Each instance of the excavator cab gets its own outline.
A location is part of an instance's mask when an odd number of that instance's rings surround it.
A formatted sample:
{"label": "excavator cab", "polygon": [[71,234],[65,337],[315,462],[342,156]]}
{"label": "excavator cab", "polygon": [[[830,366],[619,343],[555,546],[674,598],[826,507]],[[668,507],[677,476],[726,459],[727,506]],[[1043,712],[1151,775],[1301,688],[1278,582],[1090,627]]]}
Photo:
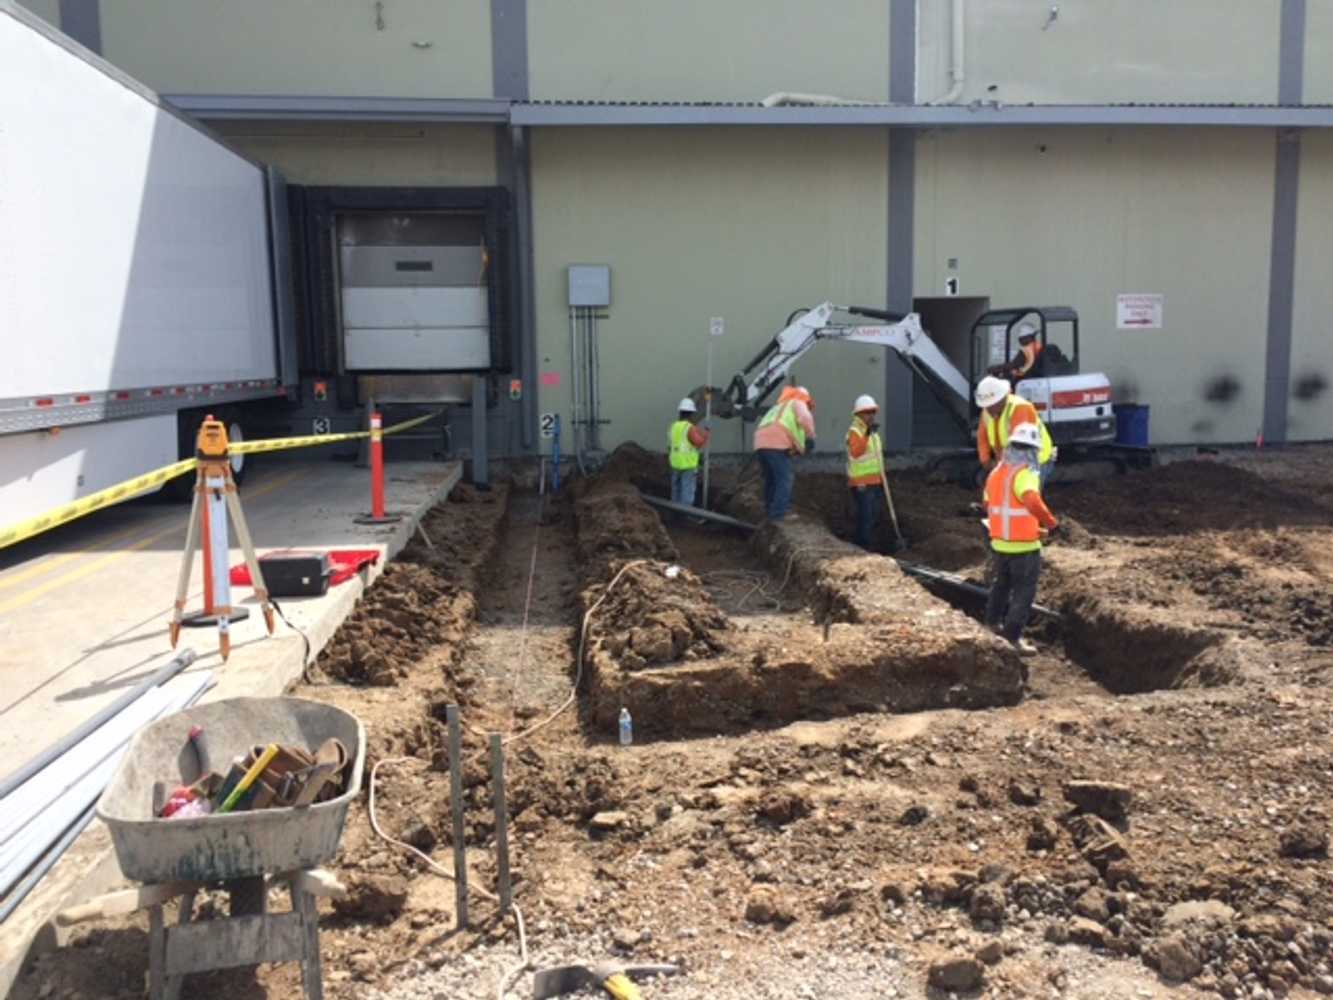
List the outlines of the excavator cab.
{"label": "excavator cab", "polygon": [[[1079,316],[1073,308],[1067,306],[1028,306],[988,310],[972,325],[970,383],[974,387],[983,376],[991,374],[1011,380],[1015,393],[1031,401],[1058,444],[1082,444],[1105,443],[1114,439],[1115,428],[1109,379],[1101,372],[1081,374],[1079,354]],[[1036,328],[1036,356],[1029,365],[1018,339],[1018,328],[1025,322]]]}

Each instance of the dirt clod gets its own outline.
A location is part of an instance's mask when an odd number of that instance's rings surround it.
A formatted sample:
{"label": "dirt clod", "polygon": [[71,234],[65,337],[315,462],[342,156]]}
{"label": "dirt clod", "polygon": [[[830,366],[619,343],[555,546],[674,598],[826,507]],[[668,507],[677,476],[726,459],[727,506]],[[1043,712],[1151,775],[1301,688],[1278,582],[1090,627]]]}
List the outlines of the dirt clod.
{"label": "dirt clod", "polygon": [[334,908],[341,916],[365,919],[381,919],[394,917],[402,910],[408,895],[408,885],[405,879],[398,876],[372,875],[357,875],[348,880],[347,895],[343,898],[334,900]]}
{"label": "dirt clod", "polygon": [[1063,787],[1063,797],[1077,808],[1085,812],[1093,813],[1108,821],[1115,822],[1127,817],[1133,798],[1133,791],[1126,786],[1118,783],[1100,781],[1081,780],[1066,782]]}
{"label": "dirt clod", "polygon": [[758,808],[759,815],[773,824],[786,825],[811,813],[812,805],[808,796],[789,790],[775,790],[765,795],[760,801]]}
{"label": "dirt clod", "polygon": [[938,989],[954,992],[973,990],[980,986],[985,977],[985,968],[978,959],[970,956],[960,956],[954,955],[932,962],[927,976],[930,985]]}
{"label": "dirt clod", "polygon": [[788,925],[796,920],[796,913],[791,901],[784,893],[770,886],[759,886],[752,889],[746,901],[745,912],[745,919],[756,924],[770,924],[782,926]]}
{"label": "dirt clod", "polygon": [[1190,942],[1182,934],[1173,934],[1156,942],[1149,950],[1146,956],[1150,962],[1154,963],[1165,979],[1184,983],[1194,978],[1203,970],[1203,965]]}
{"label": "dirt clod", "polygon": [[1279,852],[1283,857],[1300,858],[1327,857],[1329,842],[1327,831],[1310,825],[1300,825],[1284,831],[1279,835]]}

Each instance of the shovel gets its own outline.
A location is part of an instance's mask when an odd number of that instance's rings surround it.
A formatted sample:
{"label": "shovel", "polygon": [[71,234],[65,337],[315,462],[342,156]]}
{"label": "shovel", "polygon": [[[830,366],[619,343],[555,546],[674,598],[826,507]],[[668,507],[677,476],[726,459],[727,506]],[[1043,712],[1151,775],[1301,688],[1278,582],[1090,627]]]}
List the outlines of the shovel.
{"label": "shovel", "polygon": [[[909,544],[900,529],[883,463],[881,460],[880,467],[880,476],[895,537],[891,552],[896,553],[906,549]],[[878,434],[874,434],[874,446],[879,449],[882,457],[882,450]]]}
{"label": "shovel", "polygon": [[580,990],[598,984],[617,1000],[641,1000],[641,994],[629,976],[670,975],[679,972],[678,966],[661,964],[643,964],[627,965],[612,961],[605,961],[590,965],[579,964],[543,969],[536,972],[534,979],[534,999],[541,1000]]}

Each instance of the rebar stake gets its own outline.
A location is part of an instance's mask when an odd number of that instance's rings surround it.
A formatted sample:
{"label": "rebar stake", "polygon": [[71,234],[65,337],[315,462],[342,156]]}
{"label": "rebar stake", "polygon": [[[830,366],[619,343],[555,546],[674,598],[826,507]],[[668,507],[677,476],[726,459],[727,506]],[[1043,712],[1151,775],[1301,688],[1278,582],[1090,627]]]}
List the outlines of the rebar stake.
{"label": "rebar stake", "polygon": [[452,819],[454,863],[454,877],[456,889],[456,926],[460,929],[468,927],[468,898],[464,824],[463,790],[461,764],[461,739],[458,706],[449,704],[446,708],[446,719],[448,730],[450,777],[450,800]]}
{"label": "rebar stake", "polygon": [[498,889],[500,912],[502,917],[510,910],[512,897],[507,829],[507,805],[506,801],[502,739],[500,733],[491,733],[489,738],[494,806]]}

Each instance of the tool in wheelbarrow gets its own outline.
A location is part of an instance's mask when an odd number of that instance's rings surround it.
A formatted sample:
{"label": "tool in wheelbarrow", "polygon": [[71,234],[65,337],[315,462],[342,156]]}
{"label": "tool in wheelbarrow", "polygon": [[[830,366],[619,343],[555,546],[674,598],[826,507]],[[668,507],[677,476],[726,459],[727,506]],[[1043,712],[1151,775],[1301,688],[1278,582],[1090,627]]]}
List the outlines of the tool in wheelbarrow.
{"label": "tool in wheelbarrow", "polygon": [[575,964],[538,970],[534,978],[534,999],[541,1000],[573,992],[592,986],[600,986],[616,1000],[641,1000],[642,996],[631,977],[678,974],[679,966],[663,964],[626,964],[614,961],[603,961],[591,964]]}

